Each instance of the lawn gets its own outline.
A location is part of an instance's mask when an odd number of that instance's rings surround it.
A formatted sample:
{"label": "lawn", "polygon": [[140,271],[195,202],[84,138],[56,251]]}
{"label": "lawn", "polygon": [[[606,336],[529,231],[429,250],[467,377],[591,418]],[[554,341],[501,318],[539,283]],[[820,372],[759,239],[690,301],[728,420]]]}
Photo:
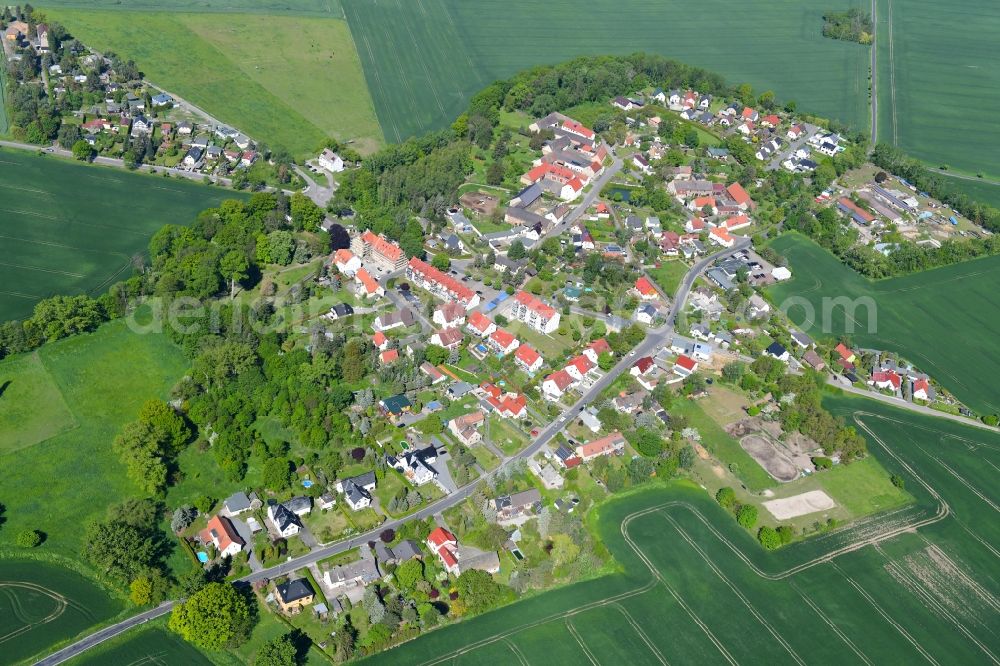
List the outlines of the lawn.
{"label": "lawn", "polygon": [[122,604],[108,596],[99,586],[77,573],[63,567],[44,562],[12,559],[0,561],[0,642],[2,646],[4,663],[13,664],[46,650],[57,643],[71,638],[95,624],[109,619],[122,609]]}
{"label": "lawn", "polygon": [[185,224],[193,221],[198,213],[228,198],[246,198],[241,194],[191,182],[86,165],[19,151],[1,151],[0,156],[0,233],[5,257],[0,263],[0,321],[29,316],[38,300],[57,294],[101,293],[114,280],[129,277],[131,257],[146,250],[150,237],[166,223]]}
{"label": "lawn", "polygon": [[1000,58],[996,46],[996,35],[1000,33],[1000,14],[991,0],[957,0],[946,5],[927,0],[909,0],[905,3],[877,0],[878,87],[879,105],[878,127],[880,141],[899,145],[912,155],[936,167],[945,164],[973,175],[980,172],[995,178],[1000,176],[1000,126],[969,110],[995,108],[1000,102],[1000,81],[997,74]]}
{"label": "lawn", "polygon": [[909,501],[907,493],[893,485],[885,471],[875,458],[870,457],[863,460],[854,462],[848,465],[836,465],[830,470],[814,475],[820,486],[839,504],[843,506],[854,516],[861,516],[897,507]]}
{"label": "lawn", "polygon": [[[470,96],[496,79],[539,64],[555,63],[583,54],[654,52],[718,71],[733,83],[750,82],[758,91],[772,89],[783,99],[795,99],[801,108],[862,126],[866,123],[868,51],[857,45],[821,37],[822,13],[829,7],[819,0],[753,4],[708,0],[693,15],[681,0],[595,0],[577,17],[602,29],[600,40],[581,39],[578,31],[565,29],[566,16],[579,15],[580,5],[564,0],[540,4],[526,0],[497,3],[471,3],[458,0],[349,0],[343,4],[386,139],[394,141],[450,124],[465,108]],[[706,38],[706,34],[725,34],[725,39]],[[789,53],[795,53],[794,66],[789,66]],[[850,0],[846,6],[862,5],[858,0]]]}
{"label": "lawn", "polygon": [[[13,401],[13,409],[24,414],[20,406],[35,393],[29,382],[40,383],[52,402],[37,403],[38,415],[27,420],[8,417],[6,409],[0,410],[0,441],[11,442],[18,432],[17,449],[0,452],[0,469],[4,469],[1,498],[6,507],[6,521],[0,533],[0,547],[10,544],[22,529],[39,529],[48,535],[43,549],[73,559],[79,558],[83,531],[90,520],[103,516],[108,505],[141,494],[127,477],[125,470],[111,446],[123,423],[135,419],[142,402],[154,397],[167,398],[171,387],[182,377],[188,364],[179,351],[163,334],[138,335],[130,332],[122,320],[103,325],[98,331],[46,345],[29,357],[13,357],[0,362],[0,377],[12,383],[0,401]],[[42,426],[50,414],[60,430]],[[67,410],[75,425],[68,427]]]}
{"label": "lawn", "polygon": [[688,482],[666,483],[616,497],[597,508],[595,525],[622,572],[551,591],[429,634],[371,659],[366,663],[407,664],[453,661],[460,664],[497,663],[794,663],[987,663],[1000,644],[994,620],[1000,584],[994,574],[1000,526],[992,517],[997,499],[990,466],[1000,463],[1000,436],[898,410],[863,399],[831,398],[827,406],[857,423],[870,437],[872,452],[891,472],[903,474],[915,502],[766,554],[750,532],[738,526],[702,489]]}
{"label": "lawn", "polygon": [[383,141],[347,22],[338,19],[223,13],[141,13],[62,9],[49,12],[86,44],[133,58],[151,81],[238,128],[264,144],[284,147],[297,157],[313,156],[327,136],[350,142],[362,153],[374,152]]}
{"label": "lawn", "polygon": [[[813,336],[830,342],[847,332],[855,345],[890,350],[907,358],[953,393],[972,409],[985,414],[1000,413],[1000,400],[995,389],[995,378],[1000,372],[1000,356],[986,352],[983,336],[1000,326],[1000,256],[987,257],[902,277],[879,281],[867,280],[840,262],[831,254],[800,234],[786,234],[776,240],[772,246],[788,259],[794,278],[769,288],[769,295],[779,306],[788,299],[785,309],[791,319]],[[842,306],[833,307],[833,298],[851,298],[858,305],[851,314]],[[807,308],[811,308],[814,314],[807,318]]]}
{"label": "lawn", "polygon": [[647,272],[654,281],[667,295],[672,297],[676,292],[684,276],[690,268],[680,260],[663,261],[658,268],[647,269]]}

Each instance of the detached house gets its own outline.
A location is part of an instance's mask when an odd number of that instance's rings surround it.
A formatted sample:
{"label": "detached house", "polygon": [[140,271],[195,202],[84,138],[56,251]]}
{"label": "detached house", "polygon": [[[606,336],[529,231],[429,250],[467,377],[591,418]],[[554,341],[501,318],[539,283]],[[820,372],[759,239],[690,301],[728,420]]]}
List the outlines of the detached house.
{"label": "detached house", "polygon": [[500,355],[505,356],[513,352],[519,347],[520,343],[518,339],[511,333],[503,329],[496,329],[487,340],[487,345]]}
{"label": "detached house", "polygon": [[449,421],[447,425],[450,432],[462,443],[469,446],[482,441],[482,436],[480,429],[485,421],[485,415],[480,411],[476,411],[455,418]]}
{"label": "detached house", "polygon": [[452,327],[450,328],[443,328],[434,332],[430,339],[430,343],[448,349],[454,349],[459,347],[463,340],[463,334],[459,328]]}
{"label": "detached house", "polygon": [[297,515],[281,504],[275,503],[269,505],[267,514],[270,521],[279,535],[284,538],[296,535],[303,527],[301,521]]}
{"label": "detached house", "polygon": [[584,462],[588,462],[598,457],[621,454],[624,450],[625,440],[624,436],[619,432],[615,432],[605,437],[576,447],[577,456]]}
{"label": "detached house", "polygon": [[437,477],[438,472],[432,465],[436,460],[437,452],[433,445],[417,450],[410,450],[397,457],[386,455],[387,464],[401,473],[412,484],[418,486],[431,482]]}
{"label": "detached house", "polygon": [[557,401],[563,396],[565,392],[576,383],[565,368],[549,374],[543,382],[542,387],[543,396],[547,399],[553,401]]}
{"label": "detached house", "polygon": [[490,335],[498,329],[495,324],[490,318],[478,311],[474,311],[469,315],[466,329],[471,333],[484,338]]}
{"label": "detached house", "polygon": [[212,544],[218,550],[220,557],[233,557],[244,549],[245,543],[239,535],[229,519],[220,515],[216,515],[209,520],[206,528],[199,533],[199,540],[204,544]]}
{"label": "detached house", "polygon": [[634,289],[643,300],[652,300],[658,298],[659,294],[653,285],[645,276],[641,276],[636,281],[634,285]]}
{"label": "detached house", "polygon": [[530,345],[525,344],[519,346],[515,354],[515,364],[522,368],[526,372],[533,373],[540,369],[543,364],[543,360],[540,354]]}
{"label": "detached house", "polygon": [[453,327],[460,326],[466,322],[466,310],[461,304],[454,301],[449,301],[437,307],[433,312],[432,321],[436,324],[442,327]]}
{"label": "detached house", "polygon": [[335,488],[337,492],[341,493],[345,496],[345,500],[352,510],[356,511],[370,506],[372,498],[370,493],[375,490],[376,484],[376,477],[374,472],[368,472],[361,475],[337,481]]}

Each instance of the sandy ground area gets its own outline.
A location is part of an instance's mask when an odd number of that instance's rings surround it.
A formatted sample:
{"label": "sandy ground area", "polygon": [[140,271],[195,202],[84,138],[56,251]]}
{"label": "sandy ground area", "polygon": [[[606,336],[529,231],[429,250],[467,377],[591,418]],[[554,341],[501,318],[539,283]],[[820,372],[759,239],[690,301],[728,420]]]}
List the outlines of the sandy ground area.
{"label": "sandy ground area", "polygon": [[834,508],[836,504],[826,493],[820,490],[814,490],[787,498],[772,500],[763,502],[764,507],[778,520],[784,520]]}

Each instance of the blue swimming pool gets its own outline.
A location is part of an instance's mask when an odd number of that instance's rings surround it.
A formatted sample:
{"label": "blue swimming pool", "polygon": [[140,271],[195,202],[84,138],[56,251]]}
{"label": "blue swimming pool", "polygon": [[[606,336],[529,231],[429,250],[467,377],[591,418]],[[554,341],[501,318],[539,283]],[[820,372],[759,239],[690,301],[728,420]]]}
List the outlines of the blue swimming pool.
{"label": "blue swimming pool", "polygon": [[207,563],[209,561],[209,557],[207,553],[203,551],[199,551],[198,553],[197,551],[197,557],[199,561],[203,563]]}

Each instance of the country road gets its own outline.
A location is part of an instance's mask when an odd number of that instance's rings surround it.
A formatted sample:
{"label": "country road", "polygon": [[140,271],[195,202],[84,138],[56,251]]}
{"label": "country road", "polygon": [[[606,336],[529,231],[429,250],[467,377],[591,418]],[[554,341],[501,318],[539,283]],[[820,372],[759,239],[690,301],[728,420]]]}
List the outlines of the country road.
{"label": "country road", "polygon": [[[716,259],[750,245],[749,238],[740,238],[732,248],[721,250],[700,260],[686,274],[674,295],[673,303],[665,324],[657,329],[651,329],[646,338],[590,387],[563,415],[543,429],[528,447],[506,460],[484,479],[516,461],[530,458],[550,442],[560,430],[634,363],[635,359],[652,353],[671,339],[678,314],[683,309],[694,282]],[[306,566],[378,539],[379,534],[386,529],[396,529],[406,522],[428,518],[462,502],[472,494],[481,479],[476,479],[453,493],[405,517],[386,521],[371,531],[316,549],[308,554],[241,578],[239,582],[251,582],[287,574]],[[107,640],[149,620],[166,614],[177,601],[172,601],[89,635],[77,642],[37,662],[34,666],[53,666],[64,662]]]}

